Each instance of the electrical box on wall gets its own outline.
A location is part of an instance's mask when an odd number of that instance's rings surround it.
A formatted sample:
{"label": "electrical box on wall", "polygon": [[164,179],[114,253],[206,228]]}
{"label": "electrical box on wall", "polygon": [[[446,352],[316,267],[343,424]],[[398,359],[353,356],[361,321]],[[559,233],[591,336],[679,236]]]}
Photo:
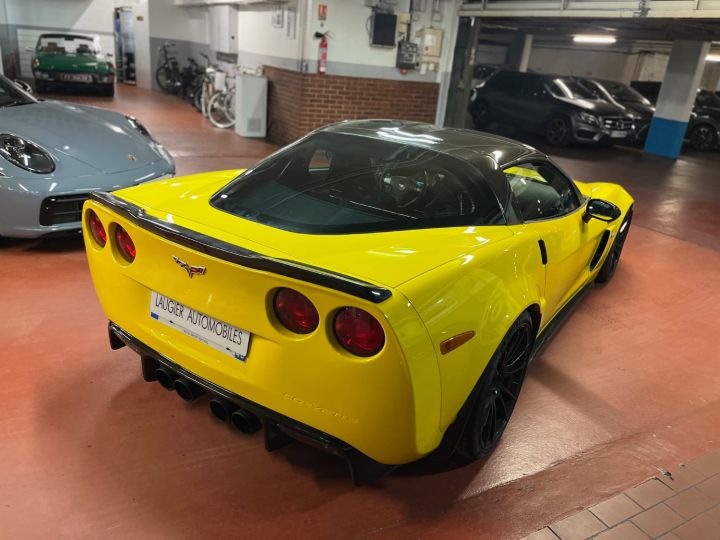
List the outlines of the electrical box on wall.
{"label": "electrical box on wall", "polygon": [[394,47],[396,43],[397,29],[397,15],[378,11],[373,11],[371,22],[370,45],[382,47]]}
{"label": "electrical box on wall", "polygon": [[211,5],[209,9],[210,18],[210,46],[212,50],[223,53],[237,53],[238,47],[237,42],[238,20],[238,11],[236,7],[231,5]]}
{"label": "electrical box on wall", "polygon": [[420,62],[425,63],[439,63],[442,50],[442,46],[443,30],[434,28],[423,28],[416,33],[416,35],[420,41]]}
{"label": "electrical box on wall", "polygon": [[400,69],[415,69],[417,66],[419,54],[419,48],[417,44],[409,41],[402,41],[398,43],[396,67]]}

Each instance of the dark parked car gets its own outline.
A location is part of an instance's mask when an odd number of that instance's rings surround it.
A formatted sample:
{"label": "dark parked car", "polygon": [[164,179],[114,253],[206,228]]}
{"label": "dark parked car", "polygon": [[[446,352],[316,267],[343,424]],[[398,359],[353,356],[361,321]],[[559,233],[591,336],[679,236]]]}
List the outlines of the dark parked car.
{"label": "dark parked car", "polygon": [[[689,120],[685,137],[692,147],[701,150],[712,150],[717,148],[720,140],[720,97],[709,90],[699,89],[696,98],[691,116]],[[662,83],[658,81],[632,81],[631,86],[653,103],[657,101]]]}
{"label": "dark parked car", "polygon": [[574,142],[598,145],[610,145],[615,143],[632,141],[635,137],[634,117],[619,106],[598,98],[572,77],[500,70],[472,91],[469,110],[477,129],[484,129],[494,122],[511,125],[534,133],[543,134],[548,143],[558,146],[564,146]]}
{"label": "dark parked car", "polygon": [[635,117],[636,137],[637,142],[643,143],[647,137],[649,126],[655,111],[655,108],[649,100],[633,88],[620,82],[609,80],[584,78],[577,80],[597,97],[598,97],[623,108]]}

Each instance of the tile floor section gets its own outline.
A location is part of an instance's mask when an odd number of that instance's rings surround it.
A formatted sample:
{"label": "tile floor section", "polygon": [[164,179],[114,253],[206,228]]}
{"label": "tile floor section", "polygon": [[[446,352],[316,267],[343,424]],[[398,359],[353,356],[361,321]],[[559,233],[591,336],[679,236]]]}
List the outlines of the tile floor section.
{"label": "tile floor section", "polygon": [[528,536],[523,540],[646,540],[650,539],[673,540],[720,540],[720,449],[697,458],[670,471],[659,471],[658,475],[601,503],[564,518]]}

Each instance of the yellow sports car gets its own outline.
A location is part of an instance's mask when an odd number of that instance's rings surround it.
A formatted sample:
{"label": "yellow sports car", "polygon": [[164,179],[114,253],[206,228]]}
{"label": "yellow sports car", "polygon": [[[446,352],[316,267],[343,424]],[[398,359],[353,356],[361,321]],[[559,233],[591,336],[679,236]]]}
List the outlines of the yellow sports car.
{"label": "yellow sports car", "polygon": [[530,360],[565,312],[593,282],[609,280],[615,271],[632,218],[633,198],[618,184],[572,182],[548,157],[526,145],[489,134],[400,121],[346,121],[315,131],[244,171],[224,171],[158,181],[110,193],[94,193],[84,207],[83,229],[92,278],[109,323],[111,348],[127,345],[140,354],[145,381],[156,380],[188,401],[210,391],[212,413],[248,434],[263,428],[269,451],[297,439],[346,458],[356,484],[375,478],[395,466],[431,455],[443,457],[455,452],[477,459],[493,449],[511,417]]}

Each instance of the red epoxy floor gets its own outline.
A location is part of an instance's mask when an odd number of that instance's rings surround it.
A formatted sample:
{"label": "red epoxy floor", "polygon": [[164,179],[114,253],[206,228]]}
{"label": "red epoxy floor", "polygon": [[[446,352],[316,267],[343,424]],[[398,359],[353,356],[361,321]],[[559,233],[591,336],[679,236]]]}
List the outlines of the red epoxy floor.
{"label": "red epoxy floor", "polygon": [[[352,488],[342,461],[298,444],[267,454],[260,436],[242,437],[213,420],[204,402],[188,405],[156,384],[143,383],[136,356],[129,350],[109,351],[105,320],[94,295],[79,239],[32,242],[0,240],[0,340],[2,347],[0,402],[0,537],[15,538],[117,538],[254,537],[287,538],[430,537],[518,538],[580,507],[589,506],[656,473],[656,467],[667,467],[720,446],[720,354],[716,346],[720,301],[720,182],[716,175],[720,157],[694,154],[675,163],[649,158],[632,149],[597,150],[576,148],[563,151],[557,158],[573,176],[586,180],[615,180],[628,186],[637,198],[635,223],[614,281],[589,293],[531,369],[514,417],[497,451],[485,463],[448,467],[408,466],[372,486]],[[123,87],[114,101],[89,97],[80,99],[136,115],[177,158],[178,173],[249,165],[275,147],[214,129],[189,106],[169,97]]]}

